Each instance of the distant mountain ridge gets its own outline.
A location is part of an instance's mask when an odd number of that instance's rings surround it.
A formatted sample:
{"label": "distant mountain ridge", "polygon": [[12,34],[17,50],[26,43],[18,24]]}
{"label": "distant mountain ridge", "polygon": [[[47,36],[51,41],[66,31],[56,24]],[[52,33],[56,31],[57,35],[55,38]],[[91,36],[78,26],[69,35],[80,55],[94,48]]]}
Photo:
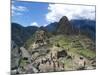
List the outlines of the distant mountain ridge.
{"label": "distant mountain ridge", "polygon": [[54,32],[58,34],[67,34],[65,35],[74,34],[76,35],[77,34],[81,34],[86,35],[90,38],[95,41],[96,37],[96,22],[92,20],[71,20],[70,22],[66,16],[63,16],[60,20],[59,22],[55,22],[50,24],[45,27],[43,27],[43,26],[39,28],[40,27],[33,26],[23,27],[22,25],[15,23],[11,23],[11,30],[12,36],[11,34],[12,39],[16,44],[20,46],[24,44],[24,42],[30,38],[35,32],[36,31],[39,29],[44,30],[47,32],[51,32],[50,33]]}
{"label": "distant mountain ridge", "polygon": [[56,22],[48,24],[45,28],[50,32],[52,32],[56,31],[56,29],[58,25],[58,24],[59,23]]}
{"label": "distant mountain ridge", "polygon": [[23,45],[26,40],[30,38],[28,37],[31,37],[34,32],[38,29],[38,27],[32,26],[24,27],[19,24],[15,23],[11,23],[11,35],[12,33],[11,37],[14,42],[18,45],[20,46]]}
{"label": "distant mountain ridge", "polygon": [[85,20],[72,20],[70,21],[72,24],[78,31],[79,32],[86,35],[93,40],[97,39],[96,38],[96,21],[92,20],[88,20],[84,19]]}
{"label": "distant mountain ridge", "polygon": [[[93,20],[87,20],[87,19],[84,19],[84,20],[75,20],[75,19],[71,20],[70,21],[67,19],[67,17],[64,18],[63,16],[58,23],[57,22],[53,24],[53,23],[49,24],[48,26],[46,26],[46,28],[48,31],[52,30],[55,31],[56,28],[56,32],[60,32],[62,34],[62,33],[65,33],[65,34],[70,32],[70,34],[84,34],[84,35],[87,35],[89,38],[91,38],[92,40],[95,40],[96,39],[96,21]],[[66,20],[64,20],[65,18]],[[63,20],[61,21],[61,20]],[[62,21],[63,21],[63,22]],[[66,23],[67,22],[67,23]],[[52,32],[52,31],[51,32]]]}

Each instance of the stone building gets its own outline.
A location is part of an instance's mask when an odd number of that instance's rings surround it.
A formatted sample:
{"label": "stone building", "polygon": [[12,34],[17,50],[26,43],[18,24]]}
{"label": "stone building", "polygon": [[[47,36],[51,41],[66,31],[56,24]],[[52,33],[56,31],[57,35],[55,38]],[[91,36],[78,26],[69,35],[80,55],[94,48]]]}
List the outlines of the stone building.
{"label": "stone building", "polygon": [[41,30],[38,31],[36,31],[35,40],[35,44],[43,45],[46,44],[46,37],[47,39],[45,31]]}

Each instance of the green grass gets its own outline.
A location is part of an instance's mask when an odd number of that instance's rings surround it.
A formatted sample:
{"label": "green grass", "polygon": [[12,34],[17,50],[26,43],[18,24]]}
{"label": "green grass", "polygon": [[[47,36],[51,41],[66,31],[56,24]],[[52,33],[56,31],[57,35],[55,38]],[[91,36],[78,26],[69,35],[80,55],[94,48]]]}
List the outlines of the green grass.
{"label": "green grass", "polygon": [[[56,36],[53,42],[55,43],[59,43],[60,46],[67,49],[68,47],[71,53],[72,53],[81,55],[89,59],[95,58],[96,56],[96,55],[95,51],[91,51],[93,50],[87,48],[86,46],[90,44],[86,43],[85,43],[81,40],[86,39],[89,39],[85,37],[85,39],[84,36],[82,37],[81,35],[81,38],[75,36],[71,37],[73,36],[68,36],[58,35],[60,36]],[[72,46],[71,44],[72,42]],[[73,43],[73,41],[74,41],[74,42]],[[90,42],[91,44],[91,41]]]}
{"label": "green grass", "polygon": [[22,59],[21,58],[20,65],[21,66],[25,66],[27,63],[27,61]]}
{"label": "green grass", "polygon": [[92,59],[96,57],[96,53],[93,51],[89,50],[85,49],[87,50],[79,50],[78,53],[84,56],[89,59]]}
{"label": "green grass", "polygon": [[81,49],[77,48],[70,48],[70,52],[72,53],[81,55],[89,59],[92,59],[96,57],[96,53],[97,52],[93,51],[87,49],[79,48]]}
{"label": "green grass", "polygon": [[27,50],[30,46],[30,45],[34,43],[34,35],[29,38],[31,39],[29,39],[25,42],[24,46]]}
{"label": "green grass", "polygon": [[55,44],[59,44],[61,47],[65,48],[68,48],[69,44],[70,46],[71,40],[66,36],[60,35],[55,37],[54,36],[53,42],[54,46]]}
{"label": "green grass", "polygon": [[[72,36],[60,35],[56,35],[58,36],[54,36],[50,38],[51,43],[47,46],[53,47],[51,46],[54,45],[59,44],[60,46],[61,47],[67,49],[69,48],[70,52],[74,54],[78,54],[90,59],[94,58],[95,56],[96,58],[96,54],[94,50],[93,52],[90,47],[90,49],[86,47],[89,45],[90,45],[91,48],[91,45],[89,44],[92,44],[92,41],[88,38],[84,36],[79,36],[81,37],[74,35],[76,36]],[[30,48],[28,47],[34,42],[34,38],[32,36],[28,41],[27,39],[26,45],[25,43],[26,48]],[[88,42],[89,41],[89,43],[85,43]],[[87,41],[84,41],[85,40]]]}

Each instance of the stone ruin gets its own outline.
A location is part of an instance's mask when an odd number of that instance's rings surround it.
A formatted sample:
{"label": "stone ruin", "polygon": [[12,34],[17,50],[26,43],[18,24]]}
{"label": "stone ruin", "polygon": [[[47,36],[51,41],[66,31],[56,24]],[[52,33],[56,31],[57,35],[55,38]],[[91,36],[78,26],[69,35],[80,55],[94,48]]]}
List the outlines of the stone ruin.
{"label": "stone ruin", "polygon": [[33,46],[32,44],[32,48],[38,48],[39,47],[47,44],[47,39],[46,32],[42,30],[38,30],[37,32],[36,30],[35,36],[34,40],[35,39]]}
{"label": "stone ruin", "polygon": [[46,35],[45,31],[41,30],[40,31],[36,31],[35,39],[35,43],[38,44],[42,45],[46,44]]}
{"label": "stone ruin", "polygon": [[[70,60],[71,63],[72,61],[74,65],[74,59],[75,61],[75,63],[76,61],[78,66],[74,68],[77,68],[77,70],[80,69],[84,69],[85,67],[85,62],[83,58],[81,56],[78,62],[74,58],[73,55],[68,52],[69,51],[69,47],[68,49],[65,49],[59,45],[59,43],[56,44],[51,47],[53,48],[50,48],[46,45],[48,45],[47,41],[48,39],[45,31],[41,30],[37,30],[39,31],[36,31],[34,41],[33,48],[31,54],[31,56],[28,55],[30,54],[28,54],[22,49],[24,51],[23,54],[24,56],[22,57],[26,58],[26,57],[30,59],[31,57],[31,62],[28,66],[29,67],[28,70],[27,70],[27,66],[24,68],[26,68],[26,71],[28,71],[30,69],[32,69],[34,73],[41,72],[51,72],[58,71],[62,71],[66,70],[65,67],[66,69],[66,65],[64,61],[66,60]],[[72,68],[73,66],[73,65],[71,66]],[[30,66],[31,64],[31,68]]]}

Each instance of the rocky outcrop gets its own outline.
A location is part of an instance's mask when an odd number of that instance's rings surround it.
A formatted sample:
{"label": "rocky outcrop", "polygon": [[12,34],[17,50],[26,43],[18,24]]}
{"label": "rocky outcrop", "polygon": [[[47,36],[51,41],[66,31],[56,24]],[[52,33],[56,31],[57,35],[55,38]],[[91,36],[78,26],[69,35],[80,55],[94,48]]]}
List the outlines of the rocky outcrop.
{"label": "rocky outcrop", "polygon": [[21,47],[20,50],[22,53],[22,59],[27,60],[27,62],[31,62],[31,56],[28,51],[29,50],[27,50],[23,47]]}
{"label": "rocky outcrop", "polygon": [[66,57],[68,55],[66,51],[64,50],[60,51],[58,51],[57,54],[57,58],[64,57]]}
{"label": "rocky outcrop", "polygon": [[47,37],[45,31],[41,30],[37,31],[36,30],[35,37],[35,43],[41,45],[47,44],[46,43],[46,41]]}
{"label": "rocky outcrop", "polygon": [[18,70],[20,62],[21,56],[21,52],[19,48],[13,40],[11,43],[11,73],[12,75],[16,75],[18,72]]}
{"label": "rocky outcrop", "polygon": [[30,48],[33,50],[31,51],[39,51],[35,49],[41,49],[39,48],[43,46],[44,49],[44,46],[48,44],[48,40],[47,33],[43,30],[39,30],[35,32],[34,39],[33,43]]}
{"label": "rocky outcrop", "polygon": [[19,65],[19,61],[21,57],[21,53],[19,47],[16,45],[14,41],[12,41],[11,46],[11,68],[12,70],[17,69]]}
{"label": "rocky outcrop", "polygon": [[73,33],[73,28],[70,22],[66,16],[63,16],[58,23],[57,32],[57,33],[64,34],[68,34],[68,35]]}

